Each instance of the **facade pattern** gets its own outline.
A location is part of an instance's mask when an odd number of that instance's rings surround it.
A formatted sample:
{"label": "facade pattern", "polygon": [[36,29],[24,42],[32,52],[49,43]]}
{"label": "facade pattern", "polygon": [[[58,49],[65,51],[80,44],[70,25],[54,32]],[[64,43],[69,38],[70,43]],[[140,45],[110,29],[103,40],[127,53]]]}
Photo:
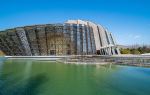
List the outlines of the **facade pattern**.
{"label": "facade pattern", "polygon": [[4,52],[6,54],[4,55],[15,56],[40,56],[59,55],[93,55],[97,54],[104,55],[113,55],[118,54],[120,53],[115,41],[111,33],[109,32],[101,26],[93,23],[91,22],[79,20],[69,20],[63,24],[51,24],[39,25],[20,27],[9,29],[4,31],[0,31],[0,50]]}

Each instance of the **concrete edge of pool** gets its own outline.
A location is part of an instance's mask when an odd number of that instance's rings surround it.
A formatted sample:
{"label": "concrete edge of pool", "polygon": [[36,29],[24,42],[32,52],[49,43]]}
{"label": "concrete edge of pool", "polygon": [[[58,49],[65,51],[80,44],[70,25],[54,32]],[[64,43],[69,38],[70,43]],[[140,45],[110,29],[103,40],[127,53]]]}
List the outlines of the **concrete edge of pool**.
{"label": "concrete edge of pool", "polygon": [[65,56],[3,56],[7,59],[32,59],[42,61],[55,61],[65,63],[81,64],[100,64],[104,65],[105,64],[112,63],[122,65],[128,65],[143,66],[150,66],[150,56],[136,55],[115,55],[111,56],[101,55],[67,55]]}

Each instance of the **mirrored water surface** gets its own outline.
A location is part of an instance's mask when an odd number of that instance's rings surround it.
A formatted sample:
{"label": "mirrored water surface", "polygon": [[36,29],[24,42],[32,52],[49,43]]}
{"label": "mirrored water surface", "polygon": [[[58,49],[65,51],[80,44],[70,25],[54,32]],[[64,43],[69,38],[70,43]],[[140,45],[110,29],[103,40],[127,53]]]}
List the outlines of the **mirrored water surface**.
{"label": "mirrored water surface", "polygon": [[105,65],[101,66],[103,65],[79,64],[65,64],[56,62],[44,61],[31,60],[23,59],[10,59],[5,61],[4,62],[2,58],[0,61],[0,95],[150,95],[150,68],[138,67],[128,66],[110,65],[112,64]]}

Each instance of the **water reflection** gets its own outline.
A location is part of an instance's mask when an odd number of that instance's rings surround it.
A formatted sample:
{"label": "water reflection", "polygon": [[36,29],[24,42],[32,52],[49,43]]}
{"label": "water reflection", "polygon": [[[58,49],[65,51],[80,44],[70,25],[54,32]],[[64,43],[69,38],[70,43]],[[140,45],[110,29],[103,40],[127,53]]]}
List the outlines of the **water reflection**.
{"label": "water reflection", "polygon": [[[134,95],[149,95],[150,91],[149,89],[150,87],[150,79],[149,81],[150,76],[149,75],[150,71],[147,67],[147,69],[139,67],[121,66],[110,64],[105,65],[95,64],[97,65],[91,64],[66,64],[54,62],[46,61],[24,60],[9,60],[5,61],[1,68],[0,83],[0,95]],[[145,92],[140,92],[140,88],[143,91]]]}
{"label": "water reflection", "polygon": [[4,84],[8,82],[7,78],[4,82],[3,80],[3,84],[1,84],[0,89],[0,95],[36,95],[40,93],[39,89],[40,85],[47,81],[47,79],[44,75],[40,74],[42,75],[31,76],[33,77],[28,78],[27,82],[23,83],[22,82],[17,84],[18,85],[13,86],[9,86],[12,84]]}
{"label": "water reflection", "polygon": [[6,58],[2,57],[0,57],[0,77],[2,75],[2,71],[4,62],[7,60]]}
{"label": "water reflection", "polygon": [[28,60],[25,65],[25,69],[24,76],[25,79],[30,77],[32,68],[32,62],[34,61]]}

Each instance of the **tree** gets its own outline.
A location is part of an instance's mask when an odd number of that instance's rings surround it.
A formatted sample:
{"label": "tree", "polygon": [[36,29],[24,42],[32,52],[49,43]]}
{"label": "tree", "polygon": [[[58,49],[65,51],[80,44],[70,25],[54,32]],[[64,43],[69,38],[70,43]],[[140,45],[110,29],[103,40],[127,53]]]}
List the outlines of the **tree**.
{"label": "tree", "polygon": [[141,54],[139,50],[137,49],[132,49],[130,50],[131,54]]}
{"label": "tree", "polygon": [[130,50],[128,49],[121,49],[120,52],[121,50],[121,54],[130,54]]}

